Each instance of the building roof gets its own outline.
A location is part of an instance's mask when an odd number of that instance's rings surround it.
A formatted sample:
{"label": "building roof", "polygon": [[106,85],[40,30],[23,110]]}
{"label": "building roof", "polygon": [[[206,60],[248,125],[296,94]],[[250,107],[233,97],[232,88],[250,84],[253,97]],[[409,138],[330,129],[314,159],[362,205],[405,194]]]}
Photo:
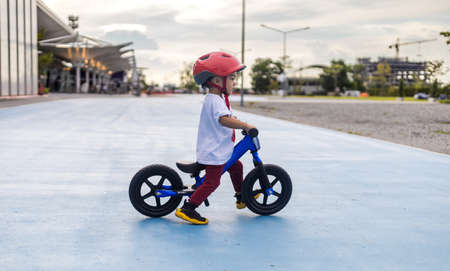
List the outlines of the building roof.
{"label": "building roof", "polygon": [[38,30],[44,30],[42,40],[39,41],[39,49],[45,52],[51,52],[59,58],[74,63],[82,63],[101,70],[106,70],[114,72],[130,70],[135,63],[134,55],[126,57],[122,56],[129,52],[133,52],[133,49],[123,49],[133,44],[132,42],[127,42],[120,44],[112,44],[106,41],[80,34],[66,24],[40,0],[37,0],[38,16]]}
{"label": "building roof", "polygon": [[66,24],[54,13],[40,0],[36,0],[37,7],[38,31],[45,30],[44,35],[44,39],[48,39],[71,35],[74,33],[73,29]]}

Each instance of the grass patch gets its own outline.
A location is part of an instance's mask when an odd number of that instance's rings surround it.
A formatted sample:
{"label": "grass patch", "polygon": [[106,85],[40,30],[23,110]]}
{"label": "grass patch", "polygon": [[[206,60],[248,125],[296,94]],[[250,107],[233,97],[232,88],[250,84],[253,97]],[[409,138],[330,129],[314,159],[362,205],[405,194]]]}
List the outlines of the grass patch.
{"label": "grass patch", "polygon": [[349,134],[350,134],[362,136],[362,133],[360,132],[352,131],[350,130],[346,132]]}
{"label": "grass patch", "polygon": [[439,103],[446,104],[450,104],[450,100],[439,100]]}
{"label": "grass patch", "polygon": [[450,131],[436,130],[435,129],[434,133],[448,135],[450,135]]}

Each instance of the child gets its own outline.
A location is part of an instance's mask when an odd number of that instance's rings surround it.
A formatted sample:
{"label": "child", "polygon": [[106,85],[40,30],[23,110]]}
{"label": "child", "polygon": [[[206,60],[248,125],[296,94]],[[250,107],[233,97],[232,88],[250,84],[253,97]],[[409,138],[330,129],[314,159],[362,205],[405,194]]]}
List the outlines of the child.
{"label": "child", "polygon": [[[206,166],[206,173],[204,182],[192,195],[189,201],[185,201],[183,207],[176,210],[176,216],[195,224],[207,224],[209,221],[194,210],[219,186],[222,172],[226,163],[231,156],[234,148],[235,134],[234,129],[244,129],[248,130],[255,127],[239,120],[233,115],[230,106],[228,97],[231,93],[234,87],[236,77],[236,73],[242,71],[246,66],[240,64],[236,58],[229,54],[222,52],[212,52],[201,57],[197,60],[193,68],[193,72],[196,83],[209,89],[209,93],[206,95],[201,112],[197,142],[197,162]],[[243,169],[242,164],[239,160],[228,169],[236,195],[236,207],[239,209],[245,208],[245,204],[241,200],[241,188],[243,181]]]}

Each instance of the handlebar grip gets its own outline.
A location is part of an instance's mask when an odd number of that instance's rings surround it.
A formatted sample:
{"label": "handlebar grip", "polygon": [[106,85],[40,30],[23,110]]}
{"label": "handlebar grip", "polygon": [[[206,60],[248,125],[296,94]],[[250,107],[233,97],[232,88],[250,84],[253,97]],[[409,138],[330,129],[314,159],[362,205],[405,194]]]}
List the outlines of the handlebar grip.
{"label": "handlebar grip", "polygon": [[259,131],[255,128],[253,128],[249,130],[248,133],[251,137],[257,137],[259,133]]}
{"label": "handlebar grip", "polygon": [[247,131],[243,129],[241,133],[245,136],[248,135],[252,137],[257,137],[259,133],[259,131],[255,128],[253,128],[249,130],[248,129],[248,133]]}

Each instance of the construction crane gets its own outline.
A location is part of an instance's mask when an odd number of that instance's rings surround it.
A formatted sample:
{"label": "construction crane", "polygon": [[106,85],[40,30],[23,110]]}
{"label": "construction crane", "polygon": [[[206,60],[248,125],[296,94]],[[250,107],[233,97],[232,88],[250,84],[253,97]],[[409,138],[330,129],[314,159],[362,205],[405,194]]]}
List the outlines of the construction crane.
{"label": "construction crane", "polygon": [[434,41],[438,40],[436,39],[431,39],[415,41],[400,43],[399,37],[398,39],[397,37],[397,42],[393,44],[389,45],[389,48],[395,48],[396,52],[396,57],[398,60],[399,56],[399,47],[405,45],[419,44],[419,55],[420,53],[420,46],[422,43]]}

